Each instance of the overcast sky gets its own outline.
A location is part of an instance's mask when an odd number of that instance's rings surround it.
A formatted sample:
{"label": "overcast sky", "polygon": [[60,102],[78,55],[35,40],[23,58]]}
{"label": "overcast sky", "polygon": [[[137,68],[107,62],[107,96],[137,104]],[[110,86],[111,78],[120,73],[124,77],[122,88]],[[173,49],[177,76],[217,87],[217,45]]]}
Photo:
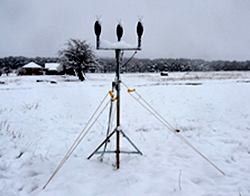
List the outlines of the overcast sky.
{"label": "overcast sky", "polygon": [[[33,57],[37,56],[46,57],[50,57],[57,56],[58,50],[63,48],[66,41],[71,38],[75,38],[85,40],[95,48],[95,37],[93,27],[97,15],[101,15],[102,31],[101,37],[112,42],[116,42],[116,33],[115,33],[117,22],[121,19],[125,33],[122,39],[128,43],[133,44],[137,43],[136,26],[139,16],[143,16],[144,33],[142,39],[142,51],[138,53],[137,58],[201,58],[207,60],[250,60],[250,0],[101,0],[4,0],[0,0],[0,57],[11,56],[22,56]],[[115,52],[109,51],[95,51],[96,55],[113,57]],[[126,55],[128,58],[131,54],[127,51]]]}

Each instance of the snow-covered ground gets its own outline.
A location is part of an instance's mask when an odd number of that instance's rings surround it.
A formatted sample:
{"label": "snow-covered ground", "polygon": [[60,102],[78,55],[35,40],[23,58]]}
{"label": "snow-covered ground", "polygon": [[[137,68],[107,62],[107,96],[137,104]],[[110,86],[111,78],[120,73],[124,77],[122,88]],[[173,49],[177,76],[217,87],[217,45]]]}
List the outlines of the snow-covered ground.
{"label": "snow-covered ground", "polygon": [[[120,169],[116,170],[115,166],[116,162],[115,154],[105,154],[102,163],[98,155],[94,155],[90,160],[86,159],[104,139],[106,135],[109,108],[108,106],[95,124],[70,157],[44,190],[42,189],[101,101],[111,88],[111,84],[114,74],[88,74],[85,82],[79,82],[74,78],[55,76],[4,76],[0,77],[0,196],[23,196],[27,195],[40,196],[63,196],[74,195],[95,196],[99,195],[108,196],[128,195],[136,196],[141,195],[158,196],[162,195],[183,196],[245,196],[250,195],[250,72],[192,72],[188,73],[170,73],[168,77],[164,77],[159,74],[121,74],[122,81],[137,92],[165,118],[183,136],[212,162],[226,174],[221,173],[171,132],[151,114],[140,105],[127,93],[126,88],[122,85],[121,102],[121,128],[143,153],[143,155],[125,154],[120,155]],[[125,138],[121,138],[121,150],[134,150]],[[115,137],[112,137],[107,147],[111,150],[115,150]]]}

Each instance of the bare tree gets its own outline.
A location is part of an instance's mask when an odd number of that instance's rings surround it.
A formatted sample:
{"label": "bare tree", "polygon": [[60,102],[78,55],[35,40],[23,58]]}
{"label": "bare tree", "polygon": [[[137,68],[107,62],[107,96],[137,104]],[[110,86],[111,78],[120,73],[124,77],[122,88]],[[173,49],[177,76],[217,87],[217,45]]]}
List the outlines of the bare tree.
{"label": "bare tree", "polygon": [[63,49],[58,52],[60,58],[60,62],[62,66],[65,70],[73,69],[74,70],[81,81],[84,81],[85,77],[84,79],[83,73],[84,73],[91,67],[98,67],[99,65],[94,54],[90,45],[86,43],[86,39],[82,41],[78,39],[70,39],[70,41],[69,39],[65,45],[67,47]]}

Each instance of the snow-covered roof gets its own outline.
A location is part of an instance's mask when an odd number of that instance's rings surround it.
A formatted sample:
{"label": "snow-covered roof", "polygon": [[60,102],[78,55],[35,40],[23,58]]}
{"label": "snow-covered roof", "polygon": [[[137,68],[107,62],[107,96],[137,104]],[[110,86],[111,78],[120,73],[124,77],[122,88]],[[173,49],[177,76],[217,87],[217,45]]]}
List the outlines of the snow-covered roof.
{"label": "snow-covered roof", "polygon": [[54,70],[58,70],[58,68],[60,64],[58,63],[45,63],[45,69],[47,69],[51,71]]}
{"label": "snow-covered roof", "polygon": [[23,68],[41,68],[42,70],[42,66],[39,65],[33,62],[31,62],[23,66]]}

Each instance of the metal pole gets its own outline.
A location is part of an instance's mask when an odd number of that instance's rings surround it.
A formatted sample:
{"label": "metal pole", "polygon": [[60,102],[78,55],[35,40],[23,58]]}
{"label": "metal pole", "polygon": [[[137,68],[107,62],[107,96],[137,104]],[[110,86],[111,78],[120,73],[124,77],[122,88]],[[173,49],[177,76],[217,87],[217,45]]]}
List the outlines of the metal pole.
{"label": "metal pole", "polygon": [[[138,43],[138,47],[132,47],[120,48],[116,46],[114,47],[104,47],[100,46],[100,42],[101,26],[99,21],[97,20],[95,23],[94,29],[95,29],[97,49],[100,50],[115,50],[115,54],[117,66],[116,73],[116,81],[117,101],[117,118],[116,135],[116,152],[115,150],[117,161],[116,166],[117,164],[117,169],[119,169],[119,163],[120,165],[119,158],[119,154],[121,153],[120,148],[120,132],[122,133],[120,129],[120,82],[120,61],[121,49],[122,51],[127,50],[140,50],[141,42],[141,38],[143,31],[143,27],[140,21],[138,23],[137,27]],[[123,29],[121,24],[119,23],[117,26],[116,30],[116,34],[118,39],[117,41],[120,42],[123,34]],[[103,153],[105,153],[106,147],[106,143],[104,149]],[[107,139],[106,142],[108,141]]]}
{"label": "metal pole", "polygon": [[117,95],[117,127],[120,126],[120,49],[117,49],[116,52],[116,58],[117,68],[116,72],[117,84],[116,83],[117,87],[116,85]]}
{"label": "metal pole", "polygon": [[117,94],[117,124],[116,133],[117,131],[116,140],[117,140],[116,147],[116,151],[117,165],[117,169],[119,169],[119,162],[120,144],[119,139],[120,141],[120,133],[119,129],[120,123],[120,54],[121,50],[119,49],[118,49],[114,52],[116,52],[116,61],[117,65],[116,76],[117,82],[116,86]]}

